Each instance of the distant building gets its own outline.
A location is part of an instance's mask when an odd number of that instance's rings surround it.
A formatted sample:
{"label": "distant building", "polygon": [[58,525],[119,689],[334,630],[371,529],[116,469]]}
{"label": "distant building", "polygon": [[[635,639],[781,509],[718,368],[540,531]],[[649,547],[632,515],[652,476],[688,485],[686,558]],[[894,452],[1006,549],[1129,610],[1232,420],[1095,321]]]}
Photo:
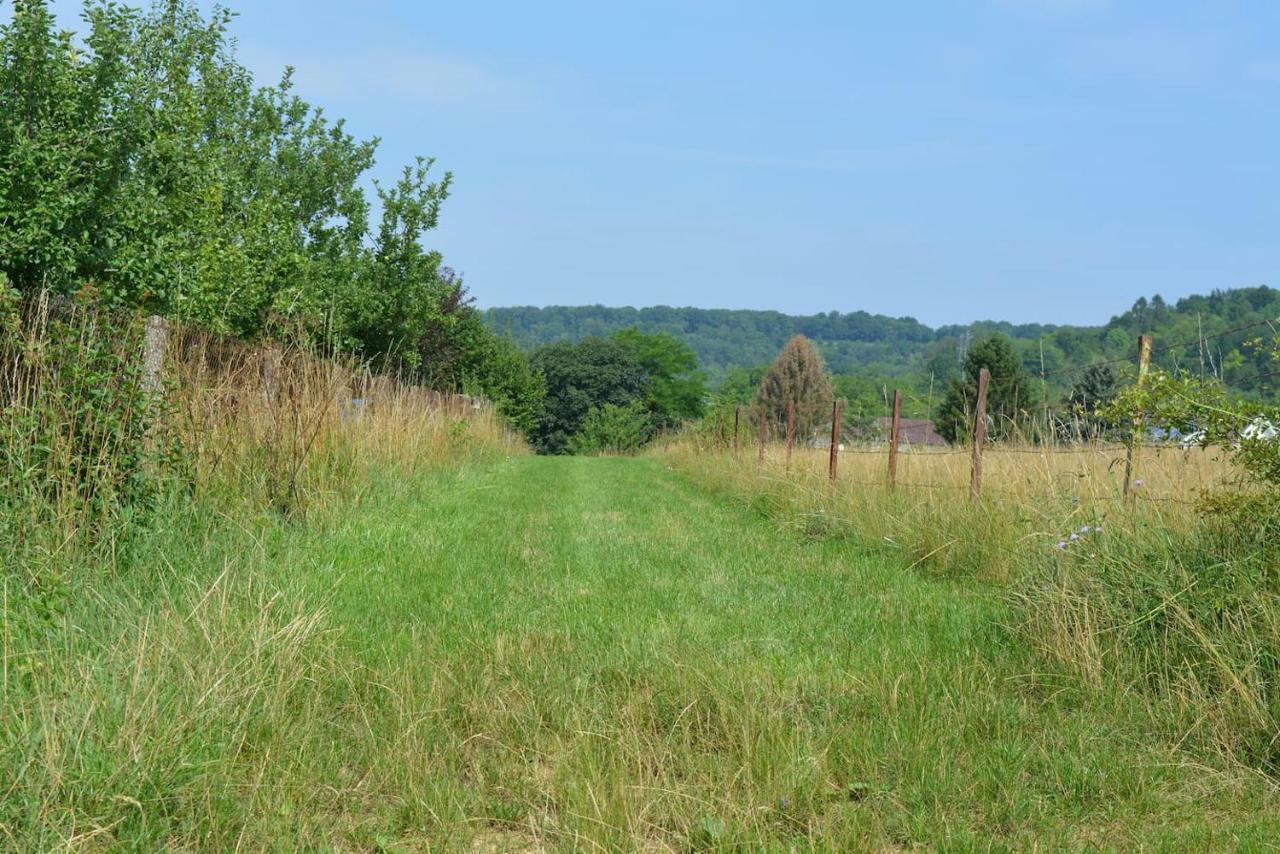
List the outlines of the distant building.
{"label": "distant building", "polygon": [[[910,419],[904,418],[900,420],[899,441],[900,447],[940,447],[948,444],[944,438],[936,431],[932,422],[925,419]],[[886,442],[890,434],[891,424],[891,418],[882,417],[876,420],[876,429]]]}
{"label": "distant building", "polygon": [[[899,446],[902,451],[917,448],[946,447],[948,442],[936,432],[931,421],[924,419],[904,419],[900,420]],[[846,444],[861,445],[887,444],[892,420],[888,418],[879,418],[870,423],[869,429],[857,430],[846,429],[842,431],[840,449],[844,449]],[[825,449],[830,447],[831,426],[829,421],[817,428],[806,444],[810,447]]]}

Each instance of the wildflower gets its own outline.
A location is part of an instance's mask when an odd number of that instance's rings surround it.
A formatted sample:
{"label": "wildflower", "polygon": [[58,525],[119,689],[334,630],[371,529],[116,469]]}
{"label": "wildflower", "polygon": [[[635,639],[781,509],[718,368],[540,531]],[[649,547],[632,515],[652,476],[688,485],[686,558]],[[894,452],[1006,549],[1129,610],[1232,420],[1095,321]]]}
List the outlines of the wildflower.
{"label": "wildflower", "polygon": [[1069,541],[1076,541],[1080,539],[1079,534],[1075,533],[1071,533],[1069,537]]}
{"label": "wildflower", "polygon": [[1132,485],[1136,487],[1143,486],[1144,482],[1143,478],[1134,480]]}
{"label": "wildflower", "polygon": [[1084,534],[1090,533],[1092,529],[1087,524],[1080,529],[1079,533]]}
{"label": "wildflower", "polygon": [[1055,548],[1061,550],[1065,550],[1067,547],[1067,541],[1060,541],[1056,544]]}

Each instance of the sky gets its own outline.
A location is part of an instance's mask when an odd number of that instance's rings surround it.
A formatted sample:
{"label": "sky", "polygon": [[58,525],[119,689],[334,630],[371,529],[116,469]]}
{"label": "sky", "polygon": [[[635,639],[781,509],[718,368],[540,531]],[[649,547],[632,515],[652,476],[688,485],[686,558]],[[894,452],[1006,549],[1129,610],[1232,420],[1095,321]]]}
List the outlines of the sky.
{"label": "sky", "polygon": [[[241,60],[266,84],[294,65],[298,92],[363,137],[380,136],[378,176],[389,179],[420,153],[454,174],[455,186],[431,243],[464,278],[480,306],[605,304],[774,309],[790,313],[864,310],[941,324],[991,318],[1021,322],[1102,323],[1144,295],[1177,296],[1280,281],[1280,8],[1276,0],[920,0],[910,3],[693,0],[427,3],[409,0],[231,0]],[[78,3],[55,4],[72,23]]]}

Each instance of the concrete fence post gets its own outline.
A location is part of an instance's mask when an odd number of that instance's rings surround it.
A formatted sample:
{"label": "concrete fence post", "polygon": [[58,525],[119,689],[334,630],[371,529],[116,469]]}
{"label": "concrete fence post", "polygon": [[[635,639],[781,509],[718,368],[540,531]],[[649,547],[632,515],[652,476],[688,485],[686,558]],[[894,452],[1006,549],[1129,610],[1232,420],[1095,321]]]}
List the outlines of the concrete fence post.
{"label": "concrete fence post", "polygon": [[980,370],[977,392],[973,439],[970,493],[971,500],[979,500],[981,492],[983,455],[987,437],[986,409],[990,372],[985,367]]}
{"label": "concrete fence post", "polygon": [[164,318],[154,315],[148,318],[145,326],[144,349],[144,383],[147,390],[154,394],[159,393],[163,387],[165,358],[167,354],[169,333],[168,321]]}

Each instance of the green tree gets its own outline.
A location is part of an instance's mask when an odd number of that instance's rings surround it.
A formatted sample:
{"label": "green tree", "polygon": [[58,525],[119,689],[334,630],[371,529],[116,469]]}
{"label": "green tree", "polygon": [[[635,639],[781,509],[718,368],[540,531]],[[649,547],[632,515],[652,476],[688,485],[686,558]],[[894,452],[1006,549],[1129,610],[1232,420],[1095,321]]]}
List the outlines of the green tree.
{"label": "green tree", "polygon": [[990,373],[987,401],[988,431],[992,438],[1004,438],[1014,433],[1026,420],[1026,413],[1036,404],[1030,389],[1029,378],[1017,357],[1010,340],[1002,334],[995,333],[973,344],[963,361],[963,376],[952,381],[945,398],[939,406],[935,420],[936,429],[949,443],[968,441],[972,434],[974,411],[980,370],[985,367]]}
{"label": "green tree", "polygon": [[45,0],[16,0],[10,21],[0,27],[0,270],[21,293],[80,294],[110,305],[141,308],[245,338],[307,334],[316,342],[441,390],[478,389],[526,429],[538,411],[541,385],[517,349],[499,343],[472,305],[461,282],[425,244],[450,190],[451,175],[431,178],[432,160],[419,158],[389,188],[374,184],[382,214],[375,232],[361,180],[373,165],[377,141],[359,141],[294,93],[288,70],[276,86],[260,87],[237,60],[228,30],[233,13],[219,8],[206,18],[189,0],[161,0],[148,13],[97,0],[85,3],[83,38],[59,30]]}
{"label": "green tree", "polygon": [[597,337],[589,337],[576,344],[561,342],[539,348],[531,357],[532,367],[544,378],[546,394],[542,411],[529,438],[539,453],[560,454],[569,452],[571,439],[579,433],[589,413],[608,404],[624,407],[636,401],[643,401],[646,388],[646,375],[630,350],[616,341]]}
{"label": "green tree", "polygon": [[546,394],[545,382],[542,375],[534,371],[527,356],[508,338],[490,333],[474,349],[476,364],[470,371],[464,390],[482,395],[492,401],[498,412],[519,432],[527,436],[534,430],[543,408]]}
{"label": "green tree", "polygon": [[645,334],[633,327],[615,333],[612,338],[629,350],[633,358],[646,375],[645,399],[654,428],[673,427],[683,422],[701,417],[704,411],[707,392],[705,376],[698,368],[697,355],[691,347],[667,333]]}
{"label": "green tree", "polygon": [[767,422],[776,434],[786,424],[788,401],[794,405],[796,436],[808,436],[825,421],[829,422],[834,393],[832,382],[822,358],[808,338],[797,334],[789,340],[761,381],[756,396],[756,404],[763,409]]}
{"label": "green tree", "polygon": [[876,420],[884,414],[886,407],[886,389],[867,376],[859,375],[838,375],[833,378],[835,393],[844,403],[843,426],[861,437],[871,437],[877,433]]}
{"label": "green tree", "polygon": [[[452,354],[441,354],[430,345],[453,341],[448,328],[459,321],[468,305],[461,281],[443,266],[441,255],[422,246],[424,234],[438,225],[440,208],[448,194],[452,176],[446,172],[440,182],[430,182],[428,174],[434,162],[420,157],[415,165],[404,169],[400,178],[391,188],[376,187],[383,213],[368,261],[361,266],[352,300],[338,318],[353,348],[384,366],[410,374],[425,370],[428,382],[448,373]],[[428,364],[427,356],[445,355],[442,364]]]}
{"label": "green tree", "polygon": [[730,406],[749,403],[756,393],[765,374],[769,371],[770,365],[764,364],[750,367],[735,367],[729,370],[714,392],[713,401],[716,407]]}

